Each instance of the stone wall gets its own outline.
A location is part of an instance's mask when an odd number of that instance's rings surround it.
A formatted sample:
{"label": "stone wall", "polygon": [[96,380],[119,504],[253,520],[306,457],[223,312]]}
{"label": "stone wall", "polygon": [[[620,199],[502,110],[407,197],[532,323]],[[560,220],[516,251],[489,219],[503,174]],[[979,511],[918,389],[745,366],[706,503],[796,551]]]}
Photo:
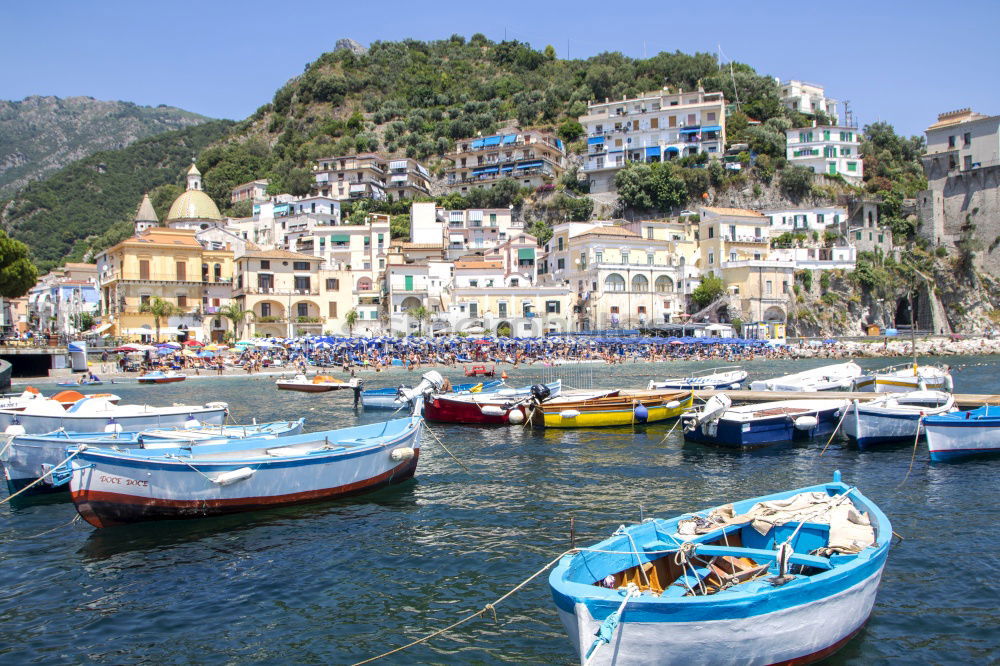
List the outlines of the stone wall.
{"label": "stone wall", "polygon": [[972,236],[982,244],[982,248],[978,251],[976,263],[979,269],[994,275],[1000,274],[1000,165],[962,171],[938,172],[932,165],[927,168],[930,188],[918,194],[918,233],[935,245],[943,245],[952,249],[962,236],[962,228],[967,219],[977,226]]}

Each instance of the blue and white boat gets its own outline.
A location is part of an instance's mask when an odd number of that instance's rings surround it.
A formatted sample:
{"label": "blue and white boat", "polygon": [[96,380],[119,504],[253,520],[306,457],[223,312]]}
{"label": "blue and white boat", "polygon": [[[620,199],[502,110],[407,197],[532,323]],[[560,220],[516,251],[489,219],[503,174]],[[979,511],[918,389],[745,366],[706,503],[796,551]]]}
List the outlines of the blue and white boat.
{"label": "blue and white boat", "polygon": [[136,432],[158,428],[182,427],[193,420],[202,425],[222,425],[228,413],[228,405],[224,402],[211,402],[204,405],[186,405],[178,404],[161,407],[146,405],[121,405],[113,402],[118,396],[93,396],[76,400],[68,408],[56,399],[31,400],[21,409],[0,409],[0,429],[9,434],[43,434],[57,431],[97,433],[110,432]]}
{"label": "blue and white boat", "polygon": [[749,374],[739,366],[726,366],[698,371],[687,377],[672,378],[661,381],[651,380],[648,385],[648,390],[661,389],[688,390],[739,389]]}
{"label": "blue and white boat", "polygon": [[255,438],[189,447],[119,450],[81,446],[66,449],[73,457],[53,472],[55,483],[68,481],[72,500],[81,516],[97,528],[142,521],[201,517],[318,501],[359,494],[404,481],[414,476],[419,455],[422,418],[413,416],[381,423],[274,438]]}
{"label": "blue and white boat", "polygon": [[836,427],[844,410],[850,406],[850,401],[845,399],[819,399],[785,400],[733,407],[725,395],[716,395],[708,400],[702,410],[689,412],[681,416],[686,440],[734,448],[755,448],[784,442],[803,441],[832,433]]}
{"label": "blue and white boat", "polygon": [[[302,433],[303,420],[246,425],[223,425],[206,427],[192,418],[187,427],[152,429],[140,432],[72,433],[62,430],[45,434],[15,436],[0,453],[0,461],[9,490],[12,494],[32,483],[66,458],[66,447],[85,444],[90,447],[128,449],[148,449],[189,447],[199,445],[224,443],[232,439],[262,438],[266,439]],[[33,486],[27,493],[40,493],[69,490],[66,486],[53,486],[50,477],[46,477],[45,482]]]}
{"label": "blue and white boat", "polygon": [[[361,402],[365,409],[399,409],[410,401],[400,396],[400,388],[385,387],[387,388],[370,389],[362,391]],[[477,393],[487,393],[499,389],[504,383],[500,380],[493,381],[461,384],[453,385],[451,391],[444,395],[458,395],[472,392]]]}
{"label": "blue and white boat", "polygon": [[931,461],[950,461],[977,455],[1000,453],[1000,406],[984,406],[977,409],[930,416],[924,419],[924,427]]}
{"label": "blue and white boat", "polygon": [[549,576],[549,586],[559,615],[582,664],[801,664],[823,659],[838,650],[860,631],[871,613],[889,549],[892,530],[889,520],[871,500],[841,481],[838,471],[831,482],[743,501],[671,519],[655,519],[616,530],[611,538],[563,557]]}
{"label": "blue and white boat", "polygon": [[904,441],[912,443],[924,430],[923,422],[926,417],[955,411],[955,400],[951,394],[940,391],[914,391],[906,393],[887,394],[868,402],[854,401],[843,421],[843,431],[846,437],[862,449],[881,444]]}

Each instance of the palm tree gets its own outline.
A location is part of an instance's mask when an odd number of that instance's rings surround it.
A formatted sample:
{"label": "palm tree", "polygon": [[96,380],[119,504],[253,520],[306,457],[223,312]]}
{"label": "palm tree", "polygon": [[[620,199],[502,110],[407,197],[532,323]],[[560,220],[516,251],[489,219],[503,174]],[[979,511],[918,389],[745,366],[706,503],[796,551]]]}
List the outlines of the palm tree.
{"label": "palm tree", "polygon": [[239,302],[234,301],[220,308],[219,313],[232,322],[234,331],[238,341],[242,336],[242,328],[245,324],[248,317],[252,319],[256,314],[251,310],[244,309]]}
{"label": "palm tree", "polygon": [[359,314],[355,308],[353,308],[345,314],[345,322],[348,328],[349,334],[351,336],[353,336],[353,329],[357,322],[359,318]]}
{"label": "palm tree", "polygon": [[418,326],[418,335],[422,337],[422,323],[430,319],[430,311],[422,305],[417,307],[411,308],[407,314],[417,320]]}
{"label": "palm tree", "polygon": [[150,300],[140,304],[139,312],[151,314],[154,319],[156,334],[156,342],[160,341],[161,320],[182,313],[181,309],[172,303],[160,297],[154,296]]}

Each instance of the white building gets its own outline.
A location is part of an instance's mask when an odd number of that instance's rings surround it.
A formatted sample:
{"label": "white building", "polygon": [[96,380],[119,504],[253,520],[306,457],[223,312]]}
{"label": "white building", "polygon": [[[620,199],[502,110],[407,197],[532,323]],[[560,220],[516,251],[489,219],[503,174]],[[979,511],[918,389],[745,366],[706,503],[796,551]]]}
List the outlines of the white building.
{"label": "white building", "polygon": [[436,207],[433,202],[419,202],[411,205],[411,221],[410,242],[421,246],[434,244],[444,248],[446,257],[453,259],[472,253],[483,253],[498,248],[510,239],[523,233],[523,222],[513,220],[511,208],[485,209],[449,210]]}
{"label": "white building", "polygon": [[840,122],[837,111],[838,100],[826,97],[824,87],[816,84],[795,80],[783,82],[776,78],[780,88],[779,94],[782,102],[786,107],[807,115],[814,116],[818,113],[823,113],[835,124]]}
{"label": "white building", "polygon": [[770,219],[771,237],[785,232],[798,232],[815,231],[822,232],[831,228],[837,229],[842,221],[846,221],[848,217],[846,208],[837,206],[826,206],[828,207],[764,209],[760,212]]}
{"label": "white building", "polygon": [[725,144],[725,99],[721,92],[706,93],[702,90],[672,93],[666,89],[635,98],[589,104],[587,113],[578,119],[586,131],[588,146],[583,172],[590,182],[591,192],[615,191],[614,180],[616,173],[629,162],[659,162],[702,153],[721,157]]}
{"label": "white building", "polygon": [[789,164],[806,167],[814,172],[833,176],[838,174],[851,184],[860,184],[863,179],[863,161],[860,152],[860,136],[856,128],[843,126],[812,126],[814,127],[786,129],[786,156]]}

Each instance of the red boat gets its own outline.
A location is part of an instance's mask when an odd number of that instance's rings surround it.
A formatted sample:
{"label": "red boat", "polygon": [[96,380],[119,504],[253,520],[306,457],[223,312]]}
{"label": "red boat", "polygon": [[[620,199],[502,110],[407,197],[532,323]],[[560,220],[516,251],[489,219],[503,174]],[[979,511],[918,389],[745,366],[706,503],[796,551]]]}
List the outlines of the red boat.
{"label": "red boat", "polygon": [[465,376],[469,376],[473,377],[478,376],[482,376],[491,377],[495,376],[495,365],[476,364],[471,366],[465,366],[464,370]]}
{"label": "red boat", "polygon": [[[492,393],[443,396],[434,394],[424,402],[424,417],[427,421],[451,423],[492,425],[522,424],[531,408],[532,388],[528,387],[523,389],[506,389]],[[544,398],[556,398],[561,392],[561,380],[545,385],[546,392]],[[600,396],[617,395],[619,391],[602,391],[598,390],[574,396],[579,399],[587,399]]]}

